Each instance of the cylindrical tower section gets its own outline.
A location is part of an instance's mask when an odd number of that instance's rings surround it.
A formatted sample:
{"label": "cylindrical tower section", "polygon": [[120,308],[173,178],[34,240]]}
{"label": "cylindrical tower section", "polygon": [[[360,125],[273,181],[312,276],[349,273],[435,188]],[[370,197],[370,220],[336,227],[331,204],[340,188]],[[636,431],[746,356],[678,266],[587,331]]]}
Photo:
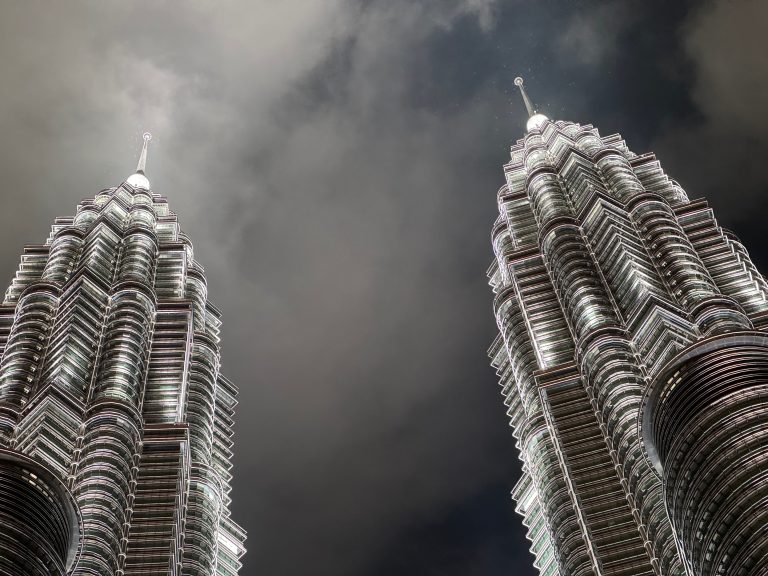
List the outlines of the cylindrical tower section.
{"label": "cylindrical tower section", "polygon": [[216,386],[220,361],[218,348],[213,339],[204,333],[195,332],[193,340],[188,380],[187,418],[190,428],[190,451],[193,462],[202,463],[210,462],[212,451]]}
{"label": "cylindrical tower section", "polygon": [[[155,232],[135,225],[124,238],[118,275],[118,281],[134,281],[144,283],[153,287],[157,263],[158,248]],[[138,214],[134,211],[132,215]]]}
{"label": "cylindrical tower section", "polygon": [[152,330],[156,307],[154,296],[143,283],[125,282],[118,286],[111,300],[111,308],[107,316],[101,360],[92,398],[96,400],[110,399],[124,401],[138,409],[140,405],[140,400],[152,335]]}
{"label": "cylindrical tower section", "polygon": [[84,528],[84,551],[75,576],[117,574],[124,551],[130,509],[133,503],[133,491],[137,469],[137,456],[140,439],[141,421],[139,412],[126,402],[101,400],[91,406],[85,420],[82,454],[77,467],[73,490],[82,513]]}
{"label": "cylindrical tower section", "polygon": [[73,225],[79,230],[84,233],[87,233],[93,222],[99,217],[100,211],[94,204],[96,203],[81,203],[76,214],[73,219]]}
{"label": "cylindrical tower section", "polygon": [[83,232],[76,228],[72,227],[68,227],[61,230],[56,236],[51,244],[48,259],[42,274],[42,280],[50,282],[62,286],[69,278],[77,263],[83,243]]}
{"label": "cylindrical tower section", "polygon": [[120,569],[133,499],[142,426],[140,404],[156,306],[154,295],[145,283],[125,280],[136,267],[144,268],[148,265],[142,261],[147,251],[144,234],[138,233],[136,243],[129,243],[124,252],[119,275],[124,280],[116,286],[106,324],[101,359],[84,427],[81,456],[77,468],[74,491],[82,511],[85,534],[85,547],[77,575],[112,574]]}
{"label": "cylindrical tower section", "polygon": [[60,480],[41,464],[17,452],[0,449],[0,576],[65,576],[74,565],[79,552],[81,529],[79,513],[71,494]]}
{"label": "cylindrical tower section", "polygon": [[668,364],[646,395],[641,417],[643,441],[651,461],[662,477],[667,510],[692,571],[697,576],[768,575],[768,335],[758,332],[741,332],[705,339],[689,347]]}
{"label": "cylindrical tower section", "polygon": [[182,576],[208,576],[214,573],[216,566],[218,539],[218,529],[222,507],[222,489],[220,479],[213,468],[205,464],[198,463],[192,465],[189,489],[189,496],[186,523],[187,531],[184,546],[183,568],[181,572]]}
{"label": "cylindrical tower section", "polygon": [[538,424],[544,425],[544,420],[539,393],[533,374],[539,367],[519,302],[511,286],[499,292],[494,302],[494,311],[513,374],[516,389],[515,393],[519,396],[528,423],[538,420]]}
{"label": "cylindrical tower section", "polygon": [[17,304],[15,317],[0,365],[0,446],[8,446],[20,413],[32,390],[53,322],[60,292],[57,286],[44,282],[37,282],[25,290]]}
{"label": "cylindrical tower section", "polygon": [[194,329],[201,332],[205,330],[206,320],[207,285],[205,277],[201,269],[196,264],[192,263],[188,268],[185,283],[185,288],[186,296],[193,302],[193,313]]}

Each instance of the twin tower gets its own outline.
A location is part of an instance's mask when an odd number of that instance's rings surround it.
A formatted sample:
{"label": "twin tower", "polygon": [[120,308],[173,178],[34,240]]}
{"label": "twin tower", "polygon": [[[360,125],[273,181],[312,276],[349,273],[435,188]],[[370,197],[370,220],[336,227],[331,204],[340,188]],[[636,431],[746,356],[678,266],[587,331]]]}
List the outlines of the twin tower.
{"label": "twin tower", "polygon": [[80,203],[74,217],[56,219],[46,244],[27,247],[0,309],[0,576],[235,576],[239,571],[245,533],[230,519],[231,439],[237,388],[219,372],[220,313],[208,299],[204,272],[164,197],[152,193],[145,171],[148,133],[136,172],[121,184]]}
{"label": "twin tower", "polygon": [[[690,201],[683,190],[664,174],[653,154],[634,155],[619,136],[601,137],[594,127],[552,120],[536,112],[523,90],[529,117],[526,135],[513,146],[498,199],[499,215],[493,230],[494,263],[489,272],[500,334],[490,349],[522,455],[524,473],[513,493],[532,540],[537,566],[543,576],[761,576],[768,574],[768,286],[737,239],[718,225],[705,201]],[[231,441],[236,387],[219,372],[220,313],[208,300],[205,275],[165,198],[153,193],[145,173],[147,135],[136,173],[121,184],[80,203],[74,217],[57,219],[45,244],[27,247],[0,309],[0,576],[235,576],[239,571],[245,533],[230,519]]]}
{"label": "twin tower", "polygon": [[497,194],[499,213],[492,235],[495,260],[489,271],[499,335],[491,349],[525,471],[513,494],[529,532],[537,567],[543,576],[763,576],[768,574],[768,285],[736,237],[718,225],[705,200],[690,200],[680,186],[666,176],[653,154],[635,155],[618,135],[602,137],[593,126],[553,120],[536,113],[517,78],[530,115],[526,135],[511,148],[511,159],[505,166],[506,183]]}

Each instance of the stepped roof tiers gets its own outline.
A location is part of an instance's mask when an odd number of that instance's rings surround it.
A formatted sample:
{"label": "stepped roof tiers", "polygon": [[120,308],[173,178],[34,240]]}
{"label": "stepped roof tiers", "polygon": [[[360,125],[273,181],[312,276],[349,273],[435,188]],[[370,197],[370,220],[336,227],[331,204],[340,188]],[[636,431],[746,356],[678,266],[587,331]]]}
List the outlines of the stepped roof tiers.
{"label": "stepped roof tiers", "polygon": [[120,185],[79,203],[74,217],[57,218],[45,244],[26,247],[0,310],[0,576],[126,575],[234,576],[239,571],[245,533],[230,517],[232,428],[237,388],[220,373],[220,313],[208,300],[205,275],[165,198],[153,192],[146,174],[147,135],[136,172]]}
{"label": "stepped roof tiers", "polygon": [[523,476],[513,494],[529,532],[536,566],[543,575],[752,576],[768,574],[768,286],[742,244],[718,223],[705,200],[690,200],[681,187],[667,176],[653,154],[634,154],[619,135],[603,136],[592,126],[551,119],[536,111],[518,78],[529,117],[526,134],[511,147],[511,159],[504,167],[506,181],[497,194],[499,216],[491,233],[495,258],[489,272],[499,333],[490,351],[523,461]]}

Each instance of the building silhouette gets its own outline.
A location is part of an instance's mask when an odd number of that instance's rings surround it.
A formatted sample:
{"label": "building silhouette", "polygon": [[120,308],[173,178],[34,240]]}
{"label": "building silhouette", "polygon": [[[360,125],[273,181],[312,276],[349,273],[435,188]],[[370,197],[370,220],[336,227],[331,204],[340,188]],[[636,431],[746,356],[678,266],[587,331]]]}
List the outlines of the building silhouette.
{"label": "building silhouette", "polygon": [[220,313],[208,300],[204,273],[165,198],[152,192],[144,171],[149,137],[146,133],[137,171],[122,184],[81,202],[74,217],[57,218],[45,244],[26,247],[0,311],[0,576],[119,575],[230,576],[238,573],[246,534],[230,519],[232,428],[237,389],[219,372]]}
{"label": "building silhouette", "polygon": [[489,271],[499,335],[490,348],[523,462],[523,476],[512,493],[528,530],[537,569],[544,575],[624,575],[755,576],[768,574],[768,333],[768,285],[734,235],[719,226],[705,200],[690,200],[680,186],[665,174],[653,154],[635,155],[618,135],[602,137],[593,126],[552,120],[536,111],[517,78],[529,115],[526,134],[511,147],[511,159],[504,167],[506,182],[498,192],[499,215],[492,232],[495,259]]}

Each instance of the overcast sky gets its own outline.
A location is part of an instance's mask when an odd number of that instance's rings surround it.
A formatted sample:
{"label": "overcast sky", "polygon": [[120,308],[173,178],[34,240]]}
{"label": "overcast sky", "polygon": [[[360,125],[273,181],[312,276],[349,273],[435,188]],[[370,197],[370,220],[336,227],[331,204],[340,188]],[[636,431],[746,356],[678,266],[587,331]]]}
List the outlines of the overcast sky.
{"label": "overcast sky", "polygon": [[78,200],[121,182],[133,169],[144,129],[154,133],[147,169],[155,191],[168,197],[208,274],[209,294],[223,312],[223,371],[239,385],[233,516],[250,532],[243,576],[526,576],[534,574],[522,528],[508,496],[518,476],[517,454],[486,349],[496,333],[485,272],[491,261],[490,232],[509,145],[521,136],[525,118],[512,78],[523,75],[532,98],[548,116],[596,125],[604,135],[620,131],[635,152],[656,151],[666,170],[694,197],[708,196],[722,224],[739,233],[763,269],[768,268],[765,238],[768,75],[768,3],[760,0],[606,2],[533,0],[292,0],[82,1],[0,0],[0,163],[3,209],[0,213],[0,276],[10,280],[24,244],[42,242],[55,216],[71,214]]}

